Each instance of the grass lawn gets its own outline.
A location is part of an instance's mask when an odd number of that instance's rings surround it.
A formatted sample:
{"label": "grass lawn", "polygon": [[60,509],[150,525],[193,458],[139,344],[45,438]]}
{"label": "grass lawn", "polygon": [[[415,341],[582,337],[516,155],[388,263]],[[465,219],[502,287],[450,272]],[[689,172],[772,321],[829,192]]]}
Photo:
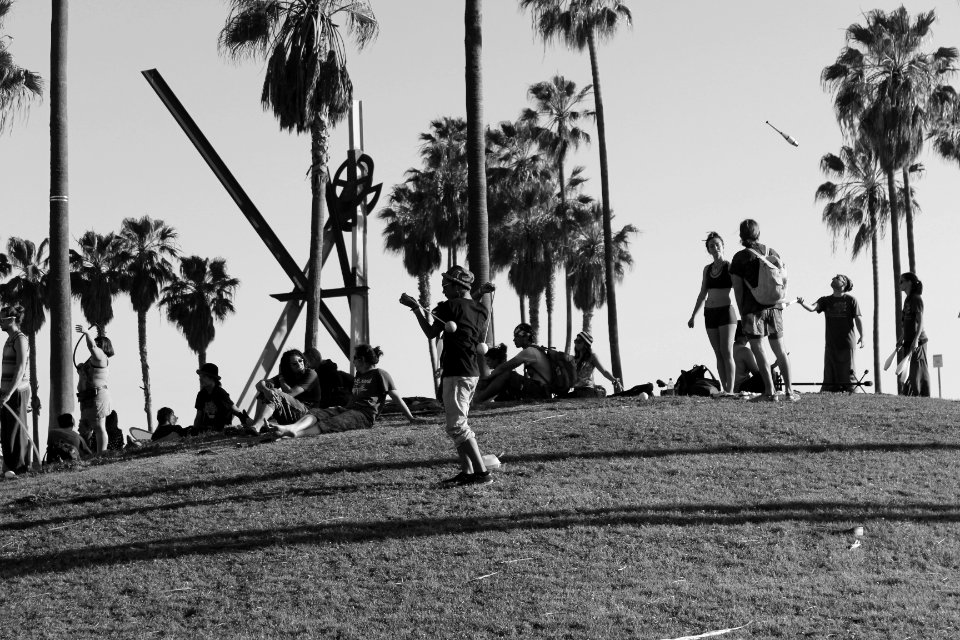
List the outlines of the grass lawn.
{"label": "grass lawn", "polygon": [[[490,486],[440,490],[436,482],[457,471],[440,423],[412,426],[393,417],[366,431],[266,443],[220,438],[154,446],[78,467],[0,483],[0,638],[639,638],[657,640],[744,626],[721,638],[947,639],[960,637],[960,403],[932,399],[807,394],[799,403],[777,405],[702,399],[570,401],[484,408],[472,420],[484,452],[498,454],[504,466]],[[861,539],[848,532],[854,525],[865,528]]]}

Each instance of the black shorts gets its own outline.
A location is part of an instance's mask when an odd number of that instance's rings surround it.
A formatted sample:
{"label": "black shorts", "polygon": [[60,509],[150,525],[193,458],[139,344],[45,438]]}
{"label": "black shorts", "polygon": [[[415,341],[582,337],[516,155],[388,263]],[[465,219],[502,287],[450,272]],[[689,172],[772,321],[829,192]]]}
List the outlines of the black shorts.
{"label": "black shorts", "polygon": [[722,326],[729,325],[736,325],[737,318],[732,305],[712,308],[704,308],[704,313],[705,327],[708,329],[717,329]]}

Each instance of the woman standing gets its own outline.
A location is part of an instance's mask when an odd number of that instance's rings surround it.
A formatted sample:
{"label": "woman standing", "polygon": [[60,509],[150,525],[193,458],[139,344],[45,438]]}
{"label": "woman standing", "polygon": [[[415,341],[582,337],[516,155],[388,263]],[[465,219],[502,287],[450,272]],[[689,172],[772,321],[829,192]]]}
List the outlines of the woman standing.
{"label": "woman standing", "polygon": [[27,409],[30,405],[30,385],[28,369],[29,354],[28,339],[20,330],[24,309],[20,304],[4,307],[0,312],[0,328],[9,335],[2,348],[2,376],[0,376],[0,441],[4,466],[6,467],[5,477],[12,478],[27,471],[31,461],[29,433],[26,426],[27,416]]}
{"label": "woman standing", "polygon": [[724,242],[718,232],[710,232],[704,242],[707,250],[714,260],[704,267],[700,292],[687,326],[693,329],[695,322],[695,317],[701,306],[704,306],[704,321],[707,334],[716,357],[718,375],[724,393],[732,393],[734,386],[735,365],[733,355],[733,344],[737,318],[733,305],[732,292],[732,282],[729,271],[730,262],[723,258]]}
{"label": "woman standing", "polygon": [[89,330],[77,324],[76,331],[83,336],[90,355],[88,359],[78,366],[78,381],[77,394],[80,405],[80,433],[85,434],[92,431],[94,435],[95,453],[100,454],[107,450],[108,445],[107,424],[107,417],[112,411],[108,387],[109,367],[109,358],[115,354],[110,339],[102,335],[92,338]]}
{"label": "woman standing", "polygon": [[898,361],[909,355],[909,372],[902,391],[902,395],[930,397],[930,381],[926,351],[927,337],[924,330],[924,304],[922,299],[923,285],[919,278],[912,272],[905,272],[900,276],[899,287],[906,296],[901,314],[903,330],[899,343]]}

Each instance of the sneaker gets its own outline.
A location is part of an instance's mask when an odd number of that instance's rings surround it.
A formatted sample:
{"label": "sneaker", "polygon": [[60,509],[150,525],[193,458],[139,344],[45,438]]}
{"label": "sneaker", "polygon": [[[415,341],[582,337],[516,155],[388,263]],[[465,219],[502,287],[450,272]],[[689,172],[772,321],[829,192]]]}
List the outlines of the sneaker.
{"label": "sneaker", "polygon": [[456,484],[465,485],[484,485],[491,484],[493,481],[492,473],[489,471],[481,473],[476,473],[465,475],[465,477]]}
{"label": "sneaker", "polygon": [[778,396],[769,394],[761,394],[749,400],[752,402],[773,402],[775,403],[779,401]]}
{"label": "sneaker", "polygon": [[12,470],[8,470],[4,472],[4,478],[7,479],[15,479],[17,478],[17,474],[13,471]]}
{"label": "sneaker", "polygon": [[240,428],[234,425],[227,425],[223,431],[225,436],[238,436],[240,433]]}
{"label": "sneaker", "polygon": [[446,485],[463,484],[467,483],[473,474],[462,471],[451,477],[446,478],[440,481],[440,485]]}
{"label": "sneaker", "polygon": [[796,402],[800,400],[800,396],[799,392],[795,391],[791,391],[790,393],[785,394],[782,396],[783,400],[791,402]]}

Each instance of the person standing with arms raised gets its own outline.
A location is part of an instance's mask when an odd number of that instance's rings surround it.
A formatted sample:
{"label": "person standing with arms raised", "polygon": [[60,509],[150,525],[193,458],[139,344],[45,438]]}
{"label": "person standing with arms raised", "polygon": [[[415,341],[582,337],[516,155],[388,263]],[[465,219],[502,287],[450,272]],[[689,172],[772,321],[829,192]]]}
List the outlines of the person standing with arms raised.
{"label": "person standing with arms raised", "polygon": [[754,353],[761,378],[764,384],[764,393],[756,400],[778,401],[768,358],[764,350],[764,338],[768,340],[779,367],[784,383],[785,399],[791,401],[799,400],[799,395],[792,390],[790,364],[784,341],[784,331],[782,315],[782,304],[763,304],[757,301],[752,289],[759,285],[761,258],[776,265],[782,266],[782,261],[778,253],[759,242],[759,225],[755,220],[747,219],[740,223],[739,236],[744,248],[734,255],[729,269],[736,301],[740,312],[742,328]]}
{"label": "person standing with arms raised", "polygon": [[[447,299],[436,306],[432,314],[440,321],[435,323],[418,305],[412,308],[425,335],[430,339],[434,339],[447,328],[456,327],[445,334],[443,351],[441,356],[442,378],[442,398],[446,419],[446,433],[454,441],[460,464],[460,472],[442,482],[449,484],[486,484],[492,482],[491,474],[485,467],[475,435],[468,425],[468,415],[480,375],[476,347],[485,340],[489,312],[483,304],[469,296],[474,282],[474,274],[460,266],[454,266],[442,275],[442,292]],[[491,283],[483,283],[477,290],[478,297],[495,289]]]}

